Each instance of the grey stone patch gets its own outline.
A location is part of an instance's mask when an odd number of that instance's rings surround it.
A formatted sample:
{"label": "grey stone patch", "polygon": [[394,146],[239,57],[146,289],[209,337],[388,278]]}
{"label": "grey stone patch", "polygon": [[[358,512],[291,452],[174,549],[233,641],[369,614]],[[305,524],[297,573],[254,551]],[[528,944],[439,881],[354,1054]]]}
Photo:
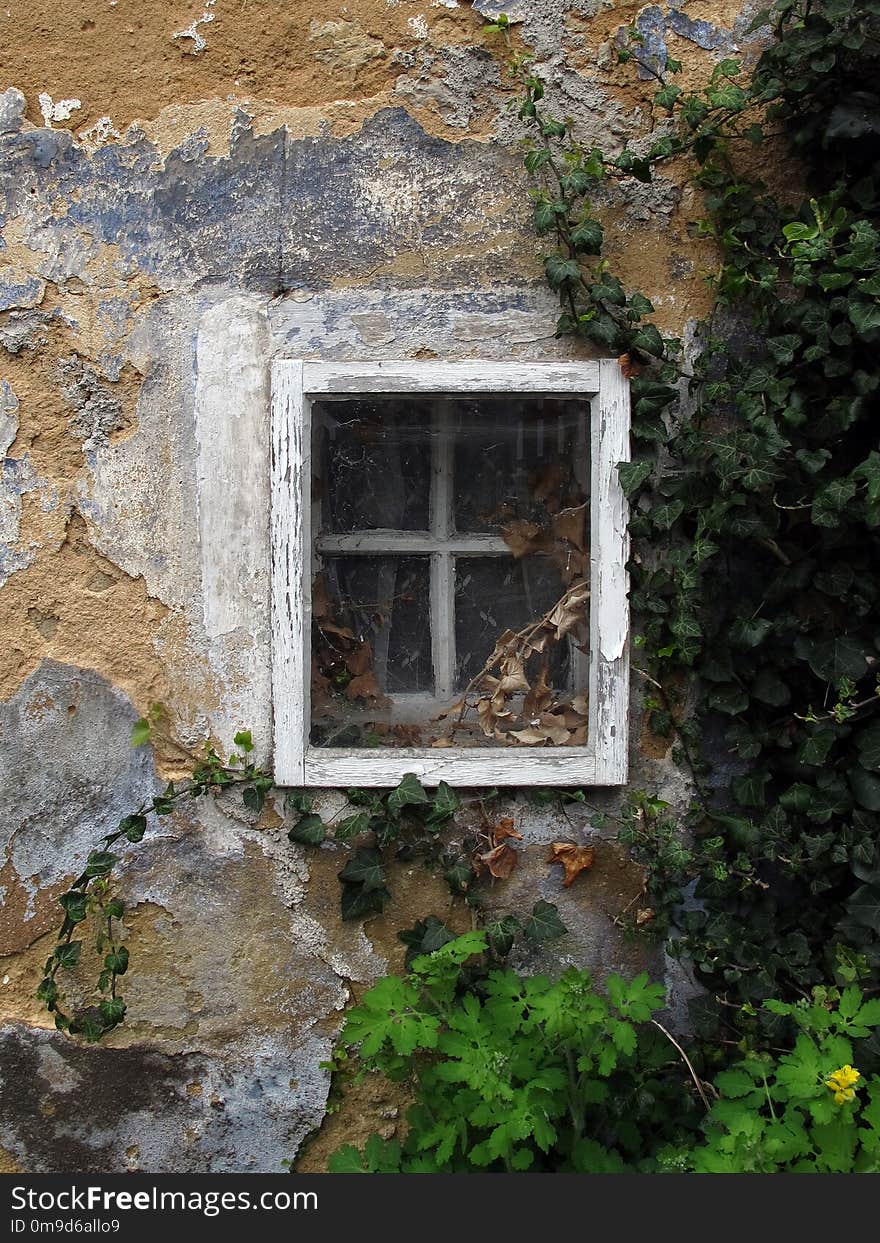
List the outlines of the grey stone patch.
{"label": "grey stone patch", "polygon": [[33,492],[40,492],[40,506],[43,512],[49,512],[59,505],[58,492],[54,487],[38,477],[33,468],[29,455],[25,454],[22,458],[6,457],[0,460],[0,587],[11,574],[27,567],[34,559],[36,550],[34,546],[17,547],[20,534],[20,522],[23,496]]}
{"label": "grey stone patch", "polygon": [[19,424],[18,416],[19,402],[11,386],[7,380],[3,378],[0,382],[0,457],[5,457],[16,437]]}
{"label": "grey stone patch", "polygon": [[[668,56],[665,40],[666,25],[663,12],[659,6],[651,5],[641,10],[634,25],[643,38],[643,44],[632,46],[633,58],[638,65],[638,74],[641,79],[646,80],[653,77],[652,69],[662,73],[665,68]],[[626,44],[625,32],[621,32],[619,38],[622,46]]]}
{"label": "grey stone patch", "polygon": [[330,1055],[330,1039],[313,1035],[297,1038],[283,1032],[239,1037],[218,1057],[197,1050],[176,1055],[145,1047],[111,1048],[78,1044],[52,1032],[9,1024],[0,1030],[3,1090],[0,1094],[0,1142],[20,1166],[34,1173],[123,1173],[129,1170],[164,1173],[171,1170],[189,1173],[222,1172],[284,1173],[283,1162],[293,1157],[303,1138],[321,1122],[329,1079],[317,1066]]}
{"label": "grey stone patch", "polygon": [[397,79],[394,94],[412,105],[435,109],[449,127],[466,129],[482,106],[477,103],[476,96],[487,87],[496,87],[501,83],[497,65],[487,50],[481,47],[452,47],[442,49],[438,54],[428,50],[422,54],[419,75],[407,74]]}
{"label": "grey stone patch", "polygon": [[16,133],[23,127],[26,106],[26,98],[21,91],[13,87],[0,93],[0,134]]}
{"label": "grey stone patch", "polygon": [[526,0],[473,0],[471,7],[479,14],[491,21],[504,14],[508,17],[510,24],[523,22],[527,19],[533,6]]}
{"label": "grey stone patch", "polygon": [[0,324],[0,343],[10,354],[17,355],[24,349],[33,351],[46,342],[47,338],[42,330],[51,317],[42,312],[31,310],[12,310]]}
{"label": "grey stone patch", "polygon": [[45,282],[17,268],[0,268],[0,313],[15,308],[30,309],[40,304],[45,292]]}
{"label": "grey stone patch", "polygon": [[89,850],[127,814],[151,797],[157,786],[149,748],[132,749],[129,734],[138,715],[126,696],[97,673],[46,660],[30,675],[10,700],[0,705],[0,771],[7,775],[0,789],[0,823],[7,832],[6,853],[32,900],[37,891],[79,871]]}
{"label": "grey stone patch", "polygon": [[101,379],[93,368],[76,355],[59,359],[58,364],[61,377],[61,390],[66,400],[75,413],[68,421],[68,426],[73,435],[82,442],[83,451],[90,450],[105,442],[110,434],[124,426],[122,403],[105,381]]}
{"label": "grey stone patch", "polygon": [[708,22],[699,20],[693,20],[677,9],[671,8],[666,19],[668,28],[678,35],[705,50],[717,50],[734,51],[738,49],[731,33]]}

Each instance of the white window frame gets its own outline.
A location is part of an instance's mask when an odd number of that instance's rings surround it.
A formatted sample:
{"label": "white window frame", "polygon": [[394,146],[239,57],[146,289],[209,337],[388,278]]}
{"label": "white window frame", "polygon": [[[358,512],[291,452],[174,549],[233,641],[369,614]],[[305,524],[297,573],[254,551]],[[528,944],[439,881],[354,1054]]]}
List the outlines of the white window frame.
{"label": "white window frame", "polygon": [[[568,363],[446,362],[422,361],[329,363],[277,358],[272,365],[272,559],[274,774],[277,785],[299,787],[392,786],[411,771],[426,785],[492,786],[497,785],[623,785],[627,777],[629,671],[628,651],[627,504],[615,469],[618,462],[629,460],[630,390],[615,359]],[[586,746],[337,748],[310,745],[312,523],[311,401],[329,396],[390,395],[405,393],[430,395],[550,395],[584,399],[590,403],[590,637],[588,741]]]}

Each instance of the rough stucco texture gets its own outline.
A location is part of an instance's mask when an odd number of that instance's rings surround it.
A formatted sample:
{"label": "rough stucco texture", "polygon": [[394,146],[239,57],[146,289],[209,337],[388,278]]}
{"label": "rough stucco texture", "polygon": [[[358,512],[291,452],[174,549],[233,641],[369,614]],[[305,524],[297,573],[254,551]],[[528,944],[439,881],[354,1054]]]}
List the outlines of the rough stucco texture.
{"label": "rough stucco texture", "polygon": [[[346,358],[559,356],[552,298],[545,292],[500,46],[481,32],[482,17],[500,6],[441,0],[353,0],[342,7],[290,2],[34,0],[0,9],[5,78],[0,103],[0,582],[5,658],[0,669],[0,825],[8,840],[0,874],[0,1168],[32,1170],[278,1170],[322,1120],[329,1082],[322,1069],[350,993],[401,961],[396,933],[430,912],[456,922],[447,893],[420,869],[398,867],[389,917],[360,926],[339,921],[335,847],[307,854],[288,844],[280,799],[258,819],[230,800],[195,806],[152,828],[121,876],[133,966],[125,985],[130,1018],[103,1046],[84,1048],[55,1033],[32,995],[58,913],[57,898],[98,836],[181,768],[180,751],[251,725],[264,761],[270,744],[267,494],[268,363],[273,353]],[[615,143],[650,128],[645,84],[613,67],[610,45],[620,27],[636,22],[658,56],[676,55],[693,81],[740,41],[746,21],[728,0],[683,0],[645,7],[588,0],[504,6],[584,140]],[[663,967],[644,950],[622,943],[612,920],[640,891],[640,874],[579,808],[568,819],[519,798],[510,808],[527,840],[517,876],[492,894],[502,910],[550,897],[571,929],[557,954],[598,971]],[[686,232],[695,201],[671,178],[622,190],[599,204],[616,264],[655,301],[662,325],[681,331],[706,307],[703,278],[712,258]],[[686,799],[662,741],[639,735],[633,728],[633,782]],[[566,892],[546,862],[547,840],[596,841],[599,865]],[[165,704],[173,745],[131,750],[130,725],[156,701]],[[339,1142],[396,1116],[385,1098],[331,1120]],[[596,805],[612,808],[618,795],[597,791]]]}

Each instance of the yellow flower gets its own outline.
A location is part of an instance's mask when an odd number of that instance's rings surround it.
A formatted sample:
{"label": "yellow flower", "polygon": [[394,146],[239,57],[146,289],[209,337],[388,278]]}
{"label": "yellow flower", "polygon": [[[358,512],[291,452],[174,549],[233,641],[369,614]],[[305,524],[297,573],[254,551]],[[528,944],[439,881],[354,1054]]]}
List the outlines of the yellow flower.
{"label": "yellow flower", "polygon": [[850,1065],[846,1064],[831,1074],[824,1082],[826,1087],[834,1093],[835,1103],[842,1104],[851,1101],[855,1098],[854,1086],[861,1078],[861,1074]]}

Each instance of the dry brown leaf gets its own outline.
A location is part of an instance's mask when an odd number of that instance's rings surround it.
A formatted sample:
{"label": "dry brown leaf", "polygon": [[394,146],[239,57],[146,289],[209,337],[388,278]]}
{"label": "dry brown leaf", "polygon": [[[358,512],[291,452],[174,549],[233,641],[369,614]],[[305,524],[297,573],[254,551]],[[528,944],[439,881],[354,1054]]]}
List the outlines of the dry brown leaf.
{"label": "dry brown leaf", "polygon": [[390,702],[384,696],[379,685],[374,672],[370,670],[353,678],[345,687],[345,696],[351,700],[373,700],[384,705]]}
{"label": "dry brown leaf", "polygon": [[323,675],[316,665],[312,665],[311,674],[311,698],[313,710],[317,713],[328,706],[330,702],[330,693],[331,685],[329,679]]}
{"label": "dry brown leaf", "polygon": [[586,552],[586,509],[584,505],[560,511],[555,517],[552,523],[551,529],[555,538],[567,541],[582,552]]}
{"label": "dry brown leaf", "polygon": [[545,714],[540,719],[540,727],[547,739],[557,745],[564,745],[569,740],[569,731],[564,722],[563,718],[554,714]]}
{"label": "dry brown leaf", "polygon": [[547,541],[546,534],[541,526],[533,522],[522,520],[518,520],[508,524],[502,532],[503,537],[515,558],[519,559],[534,552],[546,550]]}
{"label": "dry brown leaf", "polygon": [[625,379],[630,379],[641,374],[644,368],[626,352],[618,358],[618,364]]}
{"label": "dry brown leaf", "polygon": [[642,908],[637,909],[635,922],[637,926],[642,926],[652,921],[655,917],[655,911],[651,908]]}
{"label": "dry brown leaf", "polygon": [[509,837],[518,840],[523,840],[521,834],[515,830],[515,821],[511,818],[501,818],[491,831],[490,835],[496,846]]}
{"label": "dry brown leaf", "polygon": [[311,596],[312,616],[315,621],[320,623],[323,619],[332,617],[332,606],[323,574],[319,573],[314,577]]}
{"label": "dry brown leaf", "polygon": [[501,680],[495,697],[499,694],[505,697],[522,691],[529,692],[530,685],[525,675],[522,663],[517,660],[509,660],[505,662]]}
{"label": "dry brown leaf", "polygon": [[562,864],[565,874],[563,882],[564,887],[569,887],[577,876],[582,872],[588,870],[593,866],[595,852],[592,847],[580,846],[570,842],[553,842],[551,846],[551,853],[548,862]]}
{"label": "dry brown leaf", "polygon": [[453,739],[448,735],[440,735],[429,744],[434,748],[447,748],[453,746]]}
{"label": "dry brown leaf", "polygon": [[579,714],[584,717],[588,716],[588,698],[586,693],[581,693],[573,698],[571,702],[572,709]]}
{"label": "dry brown leaf", "polygon": [[332,635],[347,640],[356,641],[356,637],[353,631],[347,627],[341,626],[330,620],[322,619],[317,624],[322,635]]}
{"label": "dry brown leaf", "polygon": [[523,705],[523,716],[530,720],[546,711],[553,701],[553,694],[547,680],[549,671],[548,664],[545,660],[541,667],[538,677],[526,696]]}
{"label": "dry brown leaf", "polygon": [[372,653],[371,646],[368,642],[364,641],[352,652],[345,656],[344,663],[349,672],[355,677],[365,674],[372,668]]}
{"label": "dry brown leaf", "polygon": [[440,721],[452,716],[458,716],[463,710],[465,706],[465,699],[460,699],[452,704],[432,719],[436,721]]}
{"label": "dry brown leaf", "polygon": [[558,506],[558,498],[564,491],[570,478],[570,468],[568,464],[563,462],[545,463],[530,473],[529,481],[535,501],[545,503],[547,510],[552,513]]}
{"label": "dry brown leaf", "polygon": [[509,731],[510,737],[525,745],[542,745],[548,740],[543,730],[539,727],[530,726],[521,730],[513,730]]}
{"label": "dry brown leaf", "polygon": [[517,863],[517,852],[506,843],[502,843],[489,851],[478,855],[479,860],[489,871],[492,876],[503,880],[509,877]]}
{"label": "dry brown leaf", "polygon": [[573,730],[567,743],[572,746],[582,746],[587,745],[588,739],[588,727],[585,725]]}

